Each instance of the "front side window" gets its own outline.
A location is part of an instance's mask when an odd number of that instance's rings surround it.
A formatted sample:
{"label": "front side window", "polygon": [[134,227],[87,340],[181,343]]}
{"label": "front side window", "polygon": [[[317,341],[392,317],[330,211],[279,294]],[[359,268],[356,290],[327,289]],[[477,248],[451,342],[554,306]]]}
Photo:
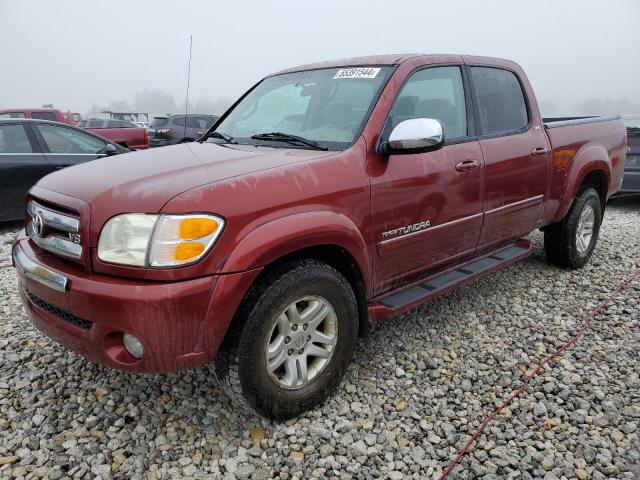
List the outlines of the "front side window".
{"label": "front side window", "polygon": [[387,126],[387,135],[398,124],[405,120],[416,118],[428,118],[437,119],[442,123],[446,140],[461,138],[467,136],[467,117],[463,82],[460,67],[455,66],[425,68],[412,74],[400,91],[392,108]]}
{"label": "front side window", "polygon": [[477,113],[480,126],[480,130],[483,135],[494,134],[520,130],[526,127],[529,121],[528,113],[524,95],[520,83],[514,73],[503,69],[488,67],[470,67],[473,93],[477,103],[478,109]]}
{"label": "front side window", "polygon": [[106,150],[106,143],[94,137],[69,128],[53,125],[36,125],[44,140],[50,152],[58,154],[103,154]]}
{"label": "front side window", "polygon": [[32,146],[22,125],[13,125],[0,125],[0,153],[8,154],[25,153],[33,153]]}
{"label": "front side window", "polygon": [[231,136],[239,143],[259,144],[264,142],[250,138],[257,135],[277,132],[302,137],[327,148],[336,149],[347,148],[355,141],[379,92],[392,72],[392,67],[345,67],[313,70],[281,74],[266,78],[244,98],[240,102],[217,127],[216,131]]}

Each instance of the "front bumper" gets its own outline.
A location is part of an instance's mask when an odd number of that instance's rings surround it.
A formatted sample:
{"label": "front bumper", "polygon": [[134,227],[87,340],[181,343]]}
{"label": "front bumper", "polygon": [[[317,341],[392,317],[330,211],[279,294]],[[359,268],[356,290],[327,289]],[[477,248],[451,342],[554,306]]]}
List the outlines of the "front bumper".
{"label": "front bumper", "polygon": [[[198,366],[213,361],[235,311],[246,290],[258,272],[253,271],[221,276],[211,276],[179,282],[158,282],[140,281],[87,273],[77,265],[60,262],[49,254],[40,254],[28,238],[21,234],[13,246],[13,260],[18,274],[20,295],[26,310],[41,331],[64,346],[101,365],[126,371],[139,372],[170,372]],[[139,359],[132,356],[124,347],[122,336],[125,332],[136,336],[144,346],[144,355]]]}

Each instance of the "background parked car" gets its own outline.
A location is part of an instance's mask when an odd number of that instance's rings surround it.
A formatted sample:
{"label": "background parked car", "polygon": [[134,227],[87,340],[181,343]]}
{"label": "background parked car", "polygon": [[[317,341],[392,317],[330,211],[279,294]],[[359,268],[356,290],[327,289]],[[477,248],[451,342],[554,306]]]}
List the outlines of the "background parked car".
{"label": "background parked car", "polygon": [[74,114],[70,112],[64,113],[58,109],[52,108],[41,108],[37,109],[10,109],[0,110],[0,118],[26,118],[46,120],[70,124],[76,124],[76,119],[80,118],[80,114]]}
{"label": "background parked car", "polygon": [[620,193],[625,194],[640,194],[640,114],[634,115],[623,115],[622,118],[627,130],[627,141],[628,147],[622,188]]}
{"label": "background parked car", "polygon": [[86,130],[94,132],[117,143],[126,148],[134,150],[146,149],[149,145],[149,134],[146,128],[139,127],[131,122],[123,120],[107,119],[89,119],[80,121],[77,126]]}
{"label": "background parked car", "polygon": [[212,115],[190,114],[188,115],[175,115],[163,117],[154,117],[151,122],[151,128],[150,132],[149,147],[156,147],[188,142],[194,141],[220,117]]}
{"label": "background parked car", "polygon": [[42,177],[56,170],[69,166],[103,157],[127,152],[127,149],[95,134],[64,124],[48,121],[26,119],[0,118],[0,221],[22,219],[24,215],[26,193]]}

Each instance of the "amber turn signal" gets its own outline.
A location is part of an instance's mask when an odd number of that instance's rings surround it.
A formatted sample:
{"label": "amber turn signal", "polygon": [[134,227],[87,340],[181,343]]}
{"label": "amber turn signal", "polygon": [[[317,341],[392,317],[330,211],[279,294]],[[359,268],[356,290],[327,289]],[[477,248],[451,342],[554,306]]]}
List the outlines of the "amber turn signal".
{"label": "amber turn signal", "polygon": [[179,237],[184,240],[187,240],[201,238],[209,235],[215,232],[218,228],[218,224],[214,219],[199,217],[187,218],[181,221],[179,229]]}

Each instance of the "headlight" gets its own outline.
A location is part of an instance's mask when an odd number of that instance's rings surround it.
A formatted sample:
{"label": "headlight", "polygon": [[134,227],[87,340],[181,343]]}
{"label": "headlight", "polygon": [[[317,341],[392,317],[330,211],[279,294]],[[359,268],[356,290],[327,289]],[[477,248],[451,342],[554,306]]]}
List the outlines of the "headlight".
{"label": "headlight", "polygon": [[171,267],[189,264],[197,261],[205,255],[214,243],[224,227],[224,220],[218,216],[202,214],[176,215],[124,214],[112,218],[104,226],[98,242],[98,258],[105,262],[134,266]]}

